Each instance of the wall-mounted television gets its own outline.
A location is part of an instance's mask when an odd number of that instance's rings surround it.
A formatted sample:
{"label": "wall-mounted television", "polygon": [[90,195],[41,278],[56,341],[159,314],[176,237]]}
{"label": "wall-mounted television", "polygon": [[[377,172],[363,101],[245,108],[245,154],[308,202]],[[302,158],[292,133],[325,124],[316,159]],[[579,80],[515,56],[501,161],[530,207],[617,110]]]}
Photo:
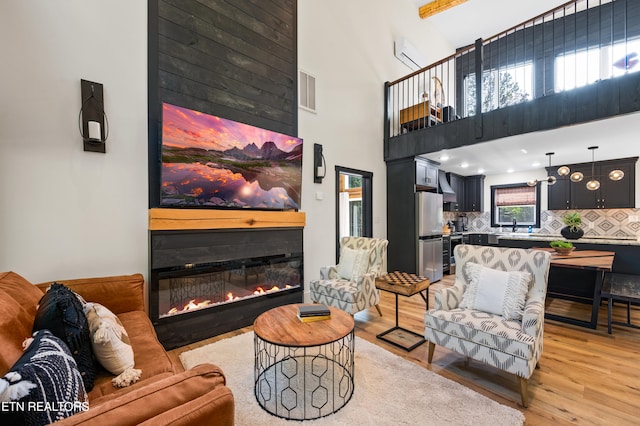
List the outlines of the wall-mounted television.
{"label": "wall-mounted television", "polygon": [[287,210],[300,208],[302,177],[302,139],[271,131],[163,102],[162,126],[161,207],[182,207]]}

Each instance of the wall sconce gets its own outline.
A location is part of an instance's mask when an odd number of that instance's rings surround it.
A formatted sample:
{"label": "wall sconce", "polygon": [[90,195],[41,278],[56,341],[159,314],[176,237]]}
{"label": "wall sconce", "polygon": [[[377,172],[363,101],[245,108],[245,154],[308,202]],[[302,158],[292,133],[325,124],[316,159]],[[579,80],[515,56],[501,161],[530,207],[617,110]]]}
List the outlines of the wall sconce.
{"label": "wall sconce", "polygon": [[80,133],[83,139],[84,151],[106,153],[105,145],[108,135],[108,121],[104,109],[103,86],[104,85],[81,79],[81,99],[82,101],[78,119]]}
{"label": "wall sconce", "polygon": [[323,154],[323,149],[321,144],[314,143],[314,183],[322,183],[322,179],[326,176],[326,163]]}

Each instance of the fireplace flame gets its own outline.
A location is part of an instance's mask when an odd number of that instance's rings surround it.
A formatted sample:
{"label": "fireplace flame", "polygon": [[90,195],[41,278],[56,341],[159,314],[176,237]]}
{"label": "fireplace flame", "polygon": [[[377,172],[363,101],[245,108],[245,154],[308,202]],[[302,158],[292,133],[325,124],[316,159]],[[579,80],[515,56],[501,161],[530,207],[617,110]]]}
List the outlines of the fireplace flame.
{"label": "fireplace flame", "polygon": [[[198,310],[213,304],[210,300],[205,300],[200,302],[196,302],[196,300],[192,299],[181,309],[174,307],[169,310],[166,315],[172,315],[189,311]],[[259,286],[253,293],[253,295],[259,295],[276,291],[281,290],[279,286],[273,286],[270,288],[265,290],[264,288]],[[230,302],[241,298],[241,296],[236,296],[231,292],[226,293],[226,298],[224,302]],[[283,289],[288,289],[294,287],[287,284]]]}

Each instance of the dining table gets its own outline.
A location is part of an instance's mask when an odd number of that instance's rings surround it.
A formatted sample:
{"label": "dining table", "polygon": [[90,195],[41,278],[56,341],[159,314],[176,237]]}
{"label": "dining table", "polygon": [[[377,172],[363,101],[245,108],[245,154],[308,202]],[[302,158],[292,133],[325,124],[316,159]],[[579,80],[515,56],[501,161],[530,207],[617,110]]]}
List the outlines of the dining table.
{"label": "dining table", "polygon": [[584,320],[557,314],[545,312],[545,318],[552,320],[594,329],[597,327],[599,309],[601,302],[602,287],[605,274],[612,271],[615,253],[611,251],[589,250],[575,250],[567,254],[559,254],[552,248],[535,248],[539,250],[543,250],[551,253],[549,280],[547,292],[547,298],[557,298],[591,304],[591,316],[589,320]]}

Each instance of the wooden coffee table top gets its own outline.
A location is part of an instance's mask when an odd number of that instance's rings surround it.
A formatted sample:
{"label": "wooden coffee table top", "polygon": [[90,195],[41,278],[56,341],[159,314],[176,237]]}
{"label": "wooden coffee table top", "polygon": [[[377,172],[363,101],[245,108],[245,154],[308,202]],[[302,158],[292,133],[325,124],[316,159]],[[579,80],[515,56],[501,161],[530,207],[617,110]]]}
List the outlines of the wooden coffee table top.
{"label": "wooden coffee table top", "polygon": [[312,322],[301,322],[297,317],[299,304],[291,304],[274,308],[260,315],[254,322],[254,333],[263,340],[273,344],[292,347],[304,347],[324,345],[341,339],[354,330],[354,319],[344,311],[330,306],[331,319]]}

